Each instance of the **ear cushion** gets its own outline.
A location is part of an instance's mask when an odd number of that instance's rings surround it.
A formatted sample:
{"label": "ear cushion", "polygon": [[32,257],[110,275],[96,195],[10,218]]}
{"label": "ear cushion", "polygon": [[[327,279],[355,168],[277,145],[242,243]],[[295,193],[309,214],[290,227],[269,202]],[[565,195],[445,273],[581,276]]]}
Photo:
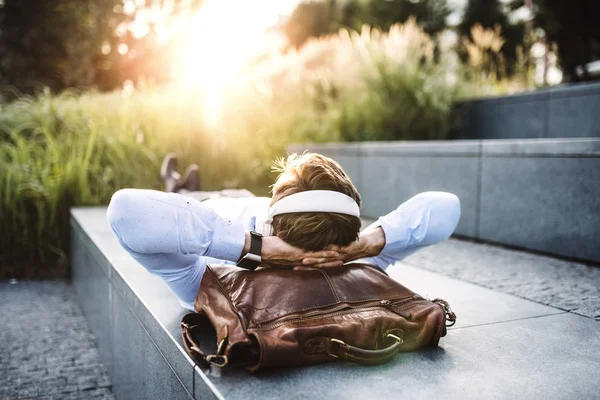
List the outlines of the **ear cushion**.
{"label": "ear cushion", "polygon": [[267,220],[263,218],[259,218],[257,217],[255,224],[255,231],[263,236],[272,236],[272,226],[270,222],[267,222]]}

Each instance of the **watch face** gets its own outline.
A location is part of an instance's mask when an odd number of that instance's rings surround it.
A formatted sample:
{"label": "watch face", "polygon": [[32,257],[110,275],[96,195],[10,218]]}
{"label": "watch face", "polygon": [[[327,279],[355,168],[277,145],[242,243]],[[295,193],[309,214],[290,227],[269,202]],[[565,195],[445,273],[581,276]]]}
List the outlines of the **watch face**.
{"label": "watch face", "polygon": [[260,264],[262,261],[261,256],[251,253],[247,253],[243,258],[243,260],[248,260],[246,261],[254,262]]}
{"label": "watch face", "polygon": [[249,270],[253,271],[261,264],[262,260],[260,256],[252,253],[247,253],[236,265]]}

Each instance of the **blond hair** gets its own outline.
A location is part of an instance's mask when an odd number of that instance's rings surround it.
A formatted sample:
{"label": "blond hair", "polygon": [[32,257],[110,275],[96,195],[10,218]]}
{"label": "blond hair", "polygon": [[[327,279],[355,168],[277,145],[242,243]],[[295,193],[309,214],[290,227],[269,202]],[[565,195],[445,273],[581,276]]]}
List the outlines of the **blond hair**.
{"label": "blond hair", "polygon": [[[284,197],[300,192],[312,190],[330,190],[340,192],[354,199],[360,207],[361,201],[360,196],[347,174],[343,170],[339,164],[332,159],[316,153],[305,153],[301,155],[293,154],[284,159],[276,160],[273,169],[280,174],[272,189],[272,204]],[[357,239],[361,226],[360,218],[344,214],[321,212],[300,212],[275,216],[273,220],[273,230],[274,234],[290,244],[303,249],[313,251],[320,250],[331,244],[345,246]]]}

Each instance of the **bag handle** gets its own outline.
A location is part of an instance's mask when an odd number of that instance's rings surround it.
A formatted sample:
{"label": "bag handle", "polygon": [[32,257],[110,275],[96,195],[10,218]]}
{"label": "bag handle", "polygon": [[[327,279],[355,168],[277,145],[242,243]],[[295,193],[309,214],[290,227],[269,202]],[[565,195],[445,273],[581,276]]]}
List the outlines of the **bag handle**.
{"label": "bag handle", "polygon": [[391,360],[398,352],[403,343],[403,339],[396,335],[387,332],[386,338],[394,339],[395,342],[386,348],[378,350],[369,350],[350,345],[338,339],[333,338],[329,338],[327,342],[327,351],[330,356],[365,365],[377,365],[385,363]]}

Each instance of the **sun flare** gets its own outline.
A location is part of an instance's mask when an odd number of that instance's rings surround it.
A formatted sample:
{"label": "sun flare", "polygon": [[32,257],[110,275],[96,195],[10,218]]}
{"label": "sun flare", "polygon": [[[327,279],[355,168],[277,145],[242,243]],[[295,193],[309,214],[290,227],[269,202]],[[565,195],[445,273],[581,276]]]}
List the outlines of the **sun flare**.
{"label": "sun flare", "polygon": [[219,119],[223,94],[229,84],[240,74],[247,63],[261,54],[280,49],[285,42],[282,33],[272,28],[276,26],[281,18],[291,13],[300,0],[263,0],[250,2],[238,0],[205,0],[202,7],[194,14],[188,17],[186,24],[185,40],[180,45],[178,58],[174,64],[176,78],[188,87],[196,87],[201,93],[204,112],[209,121],[215,122]]}

